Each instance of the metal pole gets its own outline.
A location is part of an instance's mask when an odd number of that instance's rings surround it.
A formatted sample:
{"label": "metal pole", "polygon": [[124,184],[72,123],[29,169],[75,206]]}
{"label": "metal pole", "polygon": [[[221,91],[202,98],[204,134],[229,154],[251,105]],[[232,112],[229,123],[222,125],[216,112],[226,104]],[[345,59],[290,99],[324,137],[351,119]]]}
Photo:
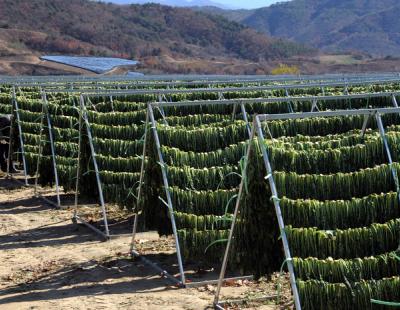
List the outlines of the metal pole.
{"label": "metal pole", "polygon": [[[292,102],[290,100],[288,101],[287,102],[290,114],[291,113],[295,112],[294,111],[292,106]],[[286,97],[290,97],[290,95],[287,88],[285,88],[285,93]]]}
{"label": "metal pole", "polygon": [[109,96],[112,110],[112,112],[114,112],[114,108],[113,97],[111,94],[110,97]]}
{"label": "metal pole", "polygon": [[42,137],[43,129],[44,125],[43,124],[45,111],[43,101],[42,103],[42,110],[40,128],[39,133],[40,137],[39,144],[39,149],[38,156],[36,164],[36,172],[35,177],[34,192],[35,196],[38,196],[38,191],[37,186],[38,188],[39,172],[42,154],[43,152]]}
{"label": "metal pole", "polygon": [[60,195],[59,180],[57,168],[56,156],[53,137],[51,121],[50,122],[50,117],[48,109],[48,104],[47,97],[45,92],[42,93],[42,98],[46,115],[48,128],[49,137],[52,156],[54,175],[55,179],[56,191],[57,200],[57,204],[61,209],[61,202]]}
{"label": "metal pole", "polygon": [[[159,101],[158,99],[159,106],[157,107],[163,119],[164,125],[167,125],[168,127],[168,123],[166,119],[166,115],[163,107],[162,104],[164,102],[163,100],[163,96],[160,94],[158,97]],[[166,99],[165,101],[167,101]],[[165,95],[164,96],[165,98]]]}
{"label": "metal pole", "polygon": [[24,172],[25,181],[25,185],[27,186],[30,184],[28,183],[27,168],[25,155],[24,144],[22,135],[22,131],[20,118],[18,104],[16,97],[15,87],[14,85],[12,89],[13,103],[17,119],[17,122],[19,134],[20,145],[22,156]]}
{"label": "metal pole", "polygon": [[78,222],[84,225],[98,234],[102,236],[105,240],[109,239],[109,236],[107,235],[102,231],[93,225],[90,224],[83,219],[78,215],[75,216],[75,220],[78,224]]}
{"label": "metal pole", "polygon": [[228,241],[225,251],[222,265],[219,277],[216,291],[214,297],[214,305],[217,305],[219,302],[219,298],[222,285],[226,272],[227,265],[229,256],[229,252],[231,247],[233,236],[237,218],[240,212],[239,210],[240,206],[240,202],[242,197],[244,185],[245,175],[247,172],[247,167],[250,154],[251,150],[252,141],[255,135],[255,126],[252,126],[249,141],[246,158],[245,157],[244,171],[242,171],[242,176],[234,212],[231,227],[229,232]]}
{"label": "metal pole", "polygon": [[348,95],[349,94],[348,89],[348,85],[346,80],[344,87],[343,95],[344,93],[344,95]]}
{"label": "metal pole", "polygon": [[95,171],[96,179],[97,184],[98,188],[100,203],[102,211],[104,224],[105,228],[105,233],[108,238],[110,236],[109,231],[107,216],[101,181],[100,178],[99,170],[96,158],[96,155],[93,143],[92,136],[90,128],[90,124],[88,118],[86,109],[83,96],[81,94],[80,99],[80,104],[81,106],[83,119],[85,123],[88,136],[89,144],[91,151],[92,158]]}
{"label": "metal pole", "polygon": [[[12,113],[11,119],[9,140],[7,164],[7,168],[6,173],[7,178],[9,178],[11,176],[10,171],[10,166],[13,165],[13,158],[12,154],[13,152],[12,145],[14,132],[14,118],[13,114],[15,113]],[[13,105],[12,110],[14,107]]]}
{"label": "metal pole", "polygon": [[288,242],[285,230],[285,226],[280,206],[276,185],[274,179],[271,165],[269,159],[268,153],[265,145],[263,132],[259,118],[256,115],[255,125],[257,129],[257,134],[259,143],[262,151],[264,162],[267,172],[267,176],[272,193],[272,197],[276,213],[280,231],[282,240],[287,263],[290,277],[290,281],[292,288],[294,298],[295,306],[297,310],[301,310],[301,306],[300,299],[297,287],[293,264]]}
{"label": "metal pole", "polygon": [[372,116],[378,113],[385,114],[389,114],[400,113],[400,108],[381,108],[377,109],[372,109],[344,110],[340,110],[317,112],[306,112],[296,113],[288,114],[290,113],[282,114],[261,114],[257,116],[260,121],[266,121],[288,119],[294,120],[295,119],[302,119],[320,117],[348,116],[360,115],[368,115]]}
{"label": "metal pole", "polygon": [[312,103],[311,112],[314,112],[314,110],[319,110],[318,107],[318,101],[317,99],[313,99]]}
{"label": "metal pole", "polygon": [[370,115],[364,115],[364,119],[362,129],[361,137],[364,137],[367,127],[370,117]]}
{"label": "metal pole", "polygon": [[73,219],[76,220],[77,218],[79,189],[80,170],[81,168],[81,154],[82,134],[82,126],[83,128],[82,119],[82,109],[80,108],[78,109],[79,127],[78,150],[78,158],[76,176],[75,191],[74,212]]}
{"label": "metal pole", "polygon": [[391,153],[387,139],[384,127],[382,121],[380,113],[376,113],[375,117],[377,121],[377,123],[381,138],[383,142],[386,153],[388,158],[389,164],[392,174],[396,187],[396,189],[398,196],[400,202],[399,188],[400,189],[399,185],[399,181],[396,169],[393,166],[393,162]]}
{"label": "metal pole", "polygon": [[232,113],[231,120],[234,121],[236,116],[236,114],[237,104],[234,104]]}
{"label": "metal pole", "polygon": [[250,126],[247,114],[245,107],[243,103],[241,103],[241,111],[243,115],[243,118],[246,123],[246,125],[248,132],[250,138],[251,136],[251,126]]}
{"label": "metal pole", "polygon": [[397,108],[398,106],[397,100],[395,95],[393,93],[392,95],[392,100],[393,106]]}
{"label": "metal pole", "polygon": [[140,201],[142,190],[142,185],[144,177],[145,171],[145,161],[147,142],[147,137],[149,122],[149,109],[147,108],[146,114],[145,129],[144,138],[144,142],[142,156],[141,168],[138,191],[136,199],[136,205],[137,211],[134,218],[134,222],[132,236],[131,244],[130,249],[130,253],[132,253],[134,249],[134,245],[137,229],[139,213],[138,209]]}
{"label": "metal pole", "polygon": [[182,285],[185,285],[185,277],[182,259],[179,242],[174,214],[174,211],[172,206],[172,202],[171,195],[169,189],[169,185],[167,177],[167,173],[165,168],[165,164],[161,150],[161,147],[157,130],[156,126],[156,122],[154,117],[153,110],[151,104],[149,104],[148,107],[150,120],[152,125],[152,129],[154,136],[160,164],[162,173],[163,182],[167,200],[169,212],[175,241],[176,245],[177,256],[181,279]]}
{"label": "metal pole", "polygon": [[148,265],[157,271],[158,271],[161,276],[169,280],[174,284],[177,284],[179,287],[181,284],[182,283],[167,272],[167,271],[161,268],[156,264],[144,257],[140,255],[141,254],[134,250],[133,249],[132,254],[133,256],[138,258],[144,263]]}

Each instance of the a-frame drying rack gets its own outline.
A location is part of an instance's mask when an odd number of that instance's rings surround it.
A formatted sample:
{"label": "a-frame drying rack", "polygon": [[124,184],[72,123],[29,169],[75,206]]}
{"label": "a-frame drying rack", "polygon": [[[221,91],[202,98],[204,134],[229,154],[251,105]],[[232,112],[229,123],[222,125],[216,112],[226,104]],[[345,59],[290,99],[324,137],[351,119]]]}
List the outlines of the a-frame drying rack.
{"label": "a-frame drying rack", "polygon": [[[288,268],[295,307],[297,310],[301,310],[300,296],[298,291],[291,253],[285,230],[285,225],[280,206],[279,194],[275,183],[273,170],[265,142],[264,131],[262,123],[275,120],[290,120],[321,117],[350,116],[364,116],[364,121],[362,129],[362,135],[364,135],[370,118],[375,118],[380,136],[383,142],[384,148],[386,153],[398,194],[399,194],[399,182],[397,172],[393,167],[392,157],[381,116],[383,114],[400,114],[400,108],[397,107],[393,108],[368,109],[352,110],[344,110],[321,112],[290,113],[288,114],[267,114],[255,116],[252,126],[250,141],[257,137],[258,143],[261,149],[264,163],[267,175],[265,177],[268,181],[271,192],[271,199],[273,202],[277,218],[285,256]],[[227,245],[225,252],[218,283],[214,298],[214,307],[220,310],[224,309],[223,305],[229,301],[220,301],[220,295],[227,266],[229,254],[235,229],[239,211],[241,206],[240,202],[243,195],[244,180],[242,179],[238,195]],[[246,158],[245,168],[243,173],[247,172],[248,162]],[[249,155],[252,143],[249,143],[248,153]]]}
{"label": "a-frame drying rack", "polygon": [[[162,175],[162,180],[165,193],[168,211],[171,222],[172,230],[175,243],[179,272],[179,281],[167,271],[159,267],[156,263],[152,262],[143,256],[135,247],[135,239],[137,230],[139,214],[137,212],[134,219],[131,247],[130,251],[133,257],[139,258],[145,263],[149,265],[157,271],[162,276],[168,279],[176,285],[180,287],[188,287],[199,286],[207,284],[217,283],[217,280],[213,280],[200,282],[190,282],[186,280],[185,274],[185,270],[181,253],[174,212],[174,207],[172,202],[168,178],[168,173],[161,148],[161,145],[157,129],[157,122],[154,113],[154,109],[159,110],[165,125],[168,125],[165,119],[165,115],[164,108],[173,107],[208,106],[217,105],[214,101],[202,101],[198,102],[165,102],[149,103],[147,106],[145,129],[145,139],[143,148],[142,161],[136,207],[140,205],[142,197],[142,189],[146,168],[145,163],[148,133],[149,128],[151,128],[157,152],[157,157]],[[248,132],[250,135],[250,128],[246,111],[245,106],[240,100],[221,100],[218,105],[233,106],[232,119],[236,116],[235,112],[238,106],[240,107],[243,119],[247,125]],[[231,278],[224,280],[247,279],[252,278],[252,276],[245,276],[243,277]]]}

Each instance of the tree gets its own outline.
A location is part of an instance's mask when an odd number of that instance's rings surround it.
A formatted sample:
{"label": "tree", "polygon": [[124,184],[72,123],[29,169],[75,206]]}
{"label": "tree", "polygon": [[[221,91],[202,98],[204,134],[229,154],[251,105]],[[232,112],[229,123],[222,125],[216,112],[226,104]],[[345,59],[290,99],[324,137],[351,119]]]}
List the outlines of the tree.
{"label": "tree", "polygon": [[285,74],[294,75],[299,75],[300,73],[300,69],[296,66],[291,66],[284,64],[279,64],[279,66],[271,70],[271,74],[274,75],[287,75]]}

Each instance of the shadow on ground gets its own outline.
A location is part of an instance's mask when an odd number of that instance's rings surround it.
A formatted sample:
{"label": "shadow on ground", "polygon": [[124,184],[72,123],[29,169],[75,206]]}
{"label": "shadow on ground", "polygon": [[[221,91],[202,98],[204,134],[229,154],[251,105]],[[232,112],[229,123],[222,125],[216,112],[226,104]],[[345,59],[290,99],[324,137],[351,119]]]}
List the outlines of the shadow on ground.
{"label": "shadow on ground", "polygon": [[55,209],[48,204],[44,203],[42,199],[35,197],[30,197],[24,198],[5,202],[0,202],[0,214],[18,214],[36,212],[44,211],[48,210]]}
{"label": "shadow on ground", "polygon": [[[26,213],[50,211],[57,209],[55,206],[50,204],[41,198],[33,196],[33,190],[29,197],[25,197],[20,199],[15,199],[11,201],[0,202],[0,215],[17,215]],[[81,199],[82,206],[81,204],[78,209],[78,214],[91,225],[104,232],[104,222],[102,216],[100,207],[91,201]],[[108,217],[108,223],[110,232],[112,236],[117,236],[125,234],[130,234],[132,231],[134,215],[126,217],[118,218]],[[72,217],[72,207],[74,199],[74,194],[61,194],[61,203],[62,209],[71,209],[71,219]],[[23,188],[24,186],[19,185],[17,181],[11,180],[0,179],[0,188],[8,187],[15,189]],[[55,194],[51,195],[46,194],[46,199],[56,204],[57,200],[57,196]],[[22,232],[23,235],[26,232]],[[85,229],[89,231],[86,227]]]}
{"label": "shadow on ground", "polygon": [[47,247],[50,246],[59,246],[71,243],[79,243],[99,240],[99,238],[90,231],[84,227],[73,224],[71,220],[64,220],[55,223],[13,233],[0,236],[0,250],[6,250],[22,248]]}
{"label": "shadow on ground", "polygon": [[20,180],[20,182],[12,179],[6,178],[4,176],[0,178],[0,190],[16,190],[22,188],[26,186],[21,182],[24,180]]}
{"label": "shadow on ground", "polygon": [[[0,291],[0,305],[5,304],[30,301],[51,300],[92,295],[100,296],[110,294],[122,294],[131,293],[142,294],[159,291],[178,289],[170,284],[167,280],[163,279],[155,274],[154,270],[138,261],[134,261],[124,258],[115,259],[103,262],[91,261],[82,264],[65,267],[45,275],[41,278],[31,283],[13,286]],[[157,260],[158,256],[151,259]]]}

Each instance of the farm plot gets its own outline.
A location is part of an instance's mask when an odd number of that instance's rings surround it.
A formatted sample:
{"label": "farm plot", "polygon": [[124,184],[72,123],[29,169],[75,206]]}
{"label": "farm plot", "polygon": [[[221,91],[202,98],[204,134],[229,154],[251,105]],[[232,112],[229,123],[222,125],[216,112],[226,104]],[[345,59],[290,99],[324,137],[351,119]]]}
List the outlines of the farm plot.
{"label": "farm plot", "polygon": [[[152,95],[131,95],[112,100],[105,100],[99,97],[86,100],[84,110],[77,97],[57,96],[50,98],[45,109],[38,94],[26,93],[17,97],[27,171],[31,175],[38,173],[41,186],[53,185],[54,176],[49,142],[50,138],[43,111],[48,111],[55,143],[56,163],[61,186],[67,191],[75,190],[76,176],[80,179],[79,189],[81,196],[98,197],[100,187],[96,186],[93,162],[95,157],[99,170],[102,190],[106,201],[130,212],[142,212],[141,229],[157,229],[160,235],[172,235],[171,216],[175,218],[178,230],[177,235],[185,263],[219,264],[225,247],[239,184],[242,178],[243,158],[248,147],[249,127],[240,108],[234,110],[232,105],[211,104],[217,95],[202,93],[172,95],[169,99],[179,104],[155,111],[156,127],[149,126],[145,137],[148,103],[160,99]],[[379,135],[374,126],[361,138],[362,117],[271,122],[267,131],[275,138],[266,141],[274,168],[287,230],[304,309],[366,309],[371,306],[369,299],[398,300],[399,283],[398,278],[399,263],[397,250],[400,230],[397,191],[391,168],[399,170],[398,165],[389,166]],[[277,271],[284,260],[280,249],[279,232],[260,160],[260,153],[255,152],[249,170],[244,209],[239,219],[238,235],[234,242],[234,254],[231,260],[231,268],[245,274],[252,273],[257,277]],[[310,111],[313,105],[312,100],[286,101],[273,103],[249,103],[244,105],[249,117],[256,114]],[[393,106],[393,96],[372,98],[324,100],[318,102],[319,110],[379,107]],[[396,162],[399,146],[399,116],[387,115],[384,120],[390,145]],[[165,190],[161,173],[165,167],[174,211],[172,215],[167,212]],[[238,92],[225,94],[225,98],[256,98],[265,94],[261,92]],[[144,194],[136,200],[142,160],[145,164]],[[192,106],[178,105],[185,100],[212,100],[206,105]],[[0,111],[10,112],[9,96],[2,94]],[[322,95],[319,88],[297,91],[301,95]],[[154,132],[159,135],[161,152],[165,163],[160,163]],[[397,89],[396,85],[378,87],[373,90],[390,92]],[[369,92],[367,88],[352,88],[350,92]],[[338,94],[338,89],[326,89],[324,94]],[[145,138],[148,142],[145,157],[142,156]],[[270,93],[275,96],[285,96],[284,91]],[[83,112],[88,116],[88,124],[82,122]],[[89,142],[93,143],[95,156],[91,152]],[[87,133],[89,129],[92,135],[90,142]]]}

